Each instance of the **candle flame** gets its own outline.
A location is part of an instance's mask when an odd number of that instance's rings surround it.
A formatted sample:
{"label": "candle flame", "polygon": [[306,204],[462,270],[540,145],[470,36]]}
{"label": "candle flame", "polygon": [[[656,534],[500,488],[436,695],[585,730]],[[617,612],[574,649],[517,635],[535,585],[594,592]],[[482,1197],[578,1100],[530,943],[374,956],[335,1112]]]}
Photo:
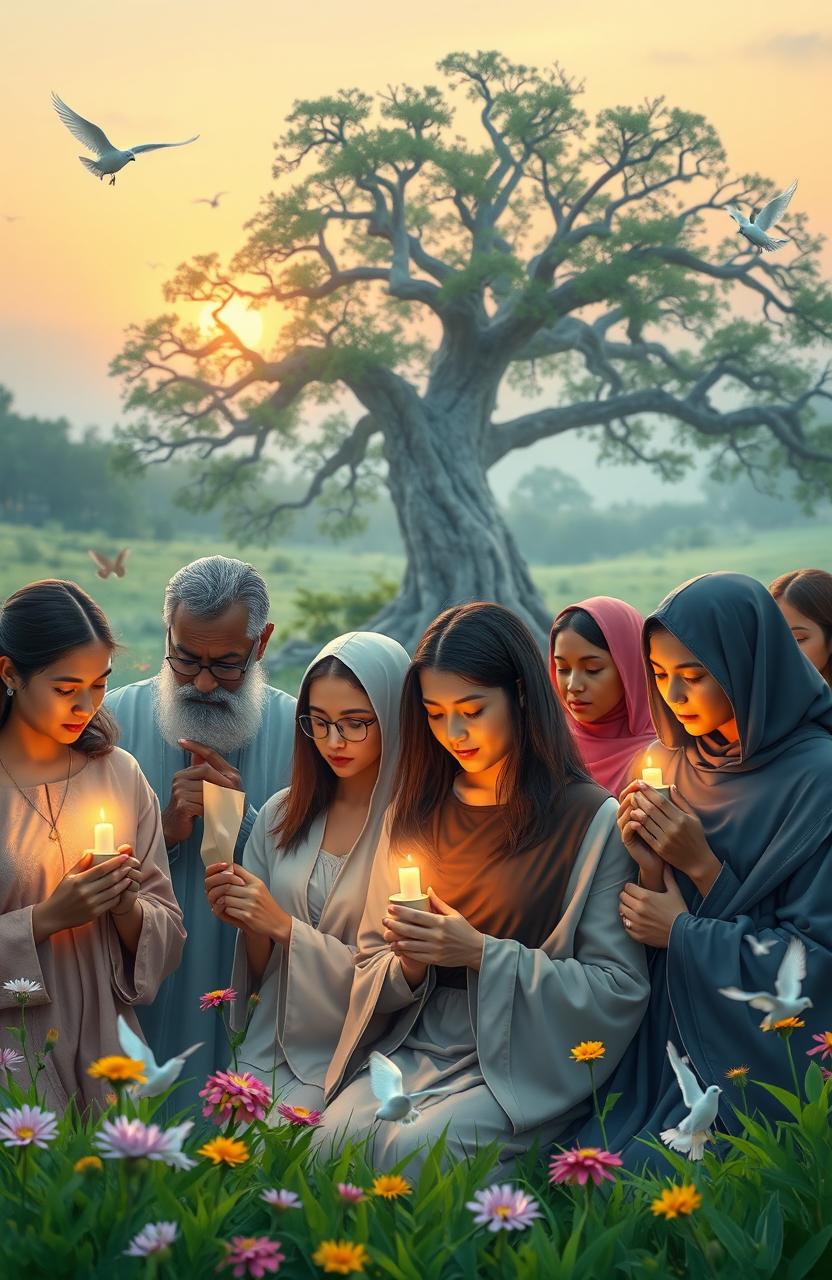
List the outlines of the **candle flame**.
{"label": "candle flame", "polygon": [[99,820],[102,822],[106,821],[106,815],[105,811],[102,806],[99,810]]}
{"label": "candle flame", "polygon": [[412,858],[409,852],[406,856],[407,863],[411,863],[412,862]]}
{"label": "candle flame", "polygon": [[649,753],[646,758],[646,767],[648,768],[652,767],[652,757]]}

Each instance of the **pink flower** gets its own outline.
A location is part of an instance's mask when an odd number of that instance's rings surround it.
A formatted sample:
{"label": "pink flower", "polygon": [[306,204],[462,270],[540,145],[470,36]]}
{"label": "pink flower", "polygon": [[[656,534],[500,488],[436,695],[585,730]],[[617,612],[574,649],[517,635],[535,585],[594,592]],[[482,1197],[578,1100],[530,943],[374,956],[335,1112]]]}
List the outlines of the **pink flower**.
{"label": "pink flower", "polygon": [[213,1122],[219,1126],[231,1118],[249,1123],[263,1119],[273,1100],[269,1088],[249,1072],[237,1073],[220,1071],[208,1077],[204,1087],[198,1095],[206,1100],[203,1106],[203,1116],[212,1118]]}
{"label": "pink flower", "polygon": [[236,997],[236,991],[231,988],[214,990],[203,994],[200,998],[200,1011],[205,1011],[211,1008],[220,1007],[224,1004],[233,1001]]}
{"label": "pink flower", "polygon": [[182,1143],[193,1125],[193,1121],[187,1121],[165,1132],[156,1124],[145,1125],[141,1120],[118,1116],[114,1121],[104,1120],[95,1139],[98,1149],[105,1158],[122,1159],[135,1159],[144,1158],[163,1162],[170,1166],[185,1169],[193,1167],[196,1163],[182,1152]]}
{"label": "pink flower", "polygon": [[466,1207],[475,1213],[474,1221],[476,1225],[487,1225],[490,1232],[495,1232],[501,1230],[524,1229],[530,1225],[533,1220],[542,1216],[536,1200],[522,1191],[514,1189],[510,1184],[501,1185],[495,1184],[488,1188],[474,1192],[474,1201],[466,1203]]}
{"label": "pink flower", "polygon": [[365,1193],[363,1189],[351,1183],[337,1183],[337,1190],[341,1200],[347,1203],[358,1203],[365,1199]]}
{"label": "pink flower", "polygon": [[294,1125],[315,1127],[321,1123],[323,1111],[298,1106],[294,1107],[287,1104],[280,1104],[274,1109],[285,1119]]}
{"label": "pink flower", "polygon": [[827,1057],[832,1056],[832,1032],[827,1031],[822,1033],[813,1035],[813,1040],[817,1042],[815,1047],[807,1051],[807,1056],[812,1056],[819,1053],[823,1062]]}
{"label": "pink flower", "polygon": [[276,1273],[286,1257],[280,1251],[280,1242],[265,1236],[259,1237],[234,1236],[230,1243],[224,1244],[227,1251],[225,1259],[218,1265],[217,1270],[227,1267],[233,1267],[233,1276],[238,1278],[248,1276],[260,1278],[269,1273]]}
{"label": "pink flower", "polygon": [[552,1157],[549,1168],[549,1179],[552,1184],[563,1183],[585,1185],[590,1177],[596,1187],[605,1179],[614,1181],[614,1175],[610,1169],[623,1165],[620,1155],[611,1153],[600,1148],[588,1147],[568,1150]]}
{"label": "pink flower", "polygon": [[25,1104],[18,1108],[11,1108],[0,1112],[0,1139],[6,1147],[35,1145],[45,1149],[48,1143],[57,1136],[57,1122],[55,1113],[42,1110],[39,1106]]}
{"label": "pink flower", "polygon": [[125,1256],[142,1257],[165,1253],[177,1238],[178,1228],[175,1222],[162,1221],[157,1223],[149,1223],[134,1237],[129,1246],[124,1252]]}
{"label": "pink flower", "polygon": [[295,1192],[284,1189],[268,1188],[261,1192],[260,1198],[272,1208],[282,1211],[301,1208],[302,1206],[299,1196]]}
{"label": "pink flower", "polygon": [[19,1065],[24,1062],[24,1057],[13,1048],[4,1048],[0,1050],[0,1068],[8,1072],[16,1071]]}

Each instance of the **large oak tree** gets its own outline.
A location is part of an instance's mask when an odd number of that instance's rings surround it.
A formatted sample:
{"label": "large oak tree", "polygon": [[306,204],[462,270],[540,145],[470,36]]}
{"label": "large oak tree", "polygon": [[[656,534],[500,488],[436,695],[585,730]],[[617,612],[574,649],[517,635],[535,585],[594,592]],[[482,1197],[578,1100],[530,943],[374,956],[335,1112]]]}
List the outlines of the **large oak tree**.
{"label": "large oak tree", "polygon": [[[466,135],[460,136],[447,95],[435,87],[397,87],[372,97],[356,88],[295,105],[276,151],[275,186],[246,227],[248,238],[227,267],[213,254],[181,266],[165,290],[168,302],[211,304],[217,327],[208,339],[171,312],[130,330],[112,370],[125,381],[129,450],[140,464],[188,454],[199,459],[193,502],[228,501],[237,528],[266,533],[294,507],[321,500],[336,527],[346,527],[375,483],[388,485],[408,556],[398,596],[368,623],[412,646],[430,619],[447,604],[477,597],[498,600],[518,612],[542,636],[550,618],[489,487],[488,469],[510,452],[584,428],[596,428],[605,458],[646,461],[672,479],[703,451],[717,469],[741,468],[761,477],[789,469],[806,499],[831,492],[832,430],[822,409],[830,396],[822,353],[832,331],[832,300],[805,215],[791,211],[783,221],[792,244],[775,256],[759,256],[736,234],[725,204],[757,205],[775,191],[760,175],[731,176],[716,132],[702,116],[654,102],[603,110],[591,123],[580,107],[581,89],[557,66],[544,73],[489,52],[450,55],[438,65],[462,106]],[[280,311],[279,336],[269,354],[248,348],[227,322],[226,308],[235,298]],[[309,479],[294,502],[277,502],[267,487],[273,443],[301,458]],[[518,417],[501,416],[497,406],[504,387],[518,386],[537,399]],[[334,399],[338,411],[322,418],[315,404]]]}

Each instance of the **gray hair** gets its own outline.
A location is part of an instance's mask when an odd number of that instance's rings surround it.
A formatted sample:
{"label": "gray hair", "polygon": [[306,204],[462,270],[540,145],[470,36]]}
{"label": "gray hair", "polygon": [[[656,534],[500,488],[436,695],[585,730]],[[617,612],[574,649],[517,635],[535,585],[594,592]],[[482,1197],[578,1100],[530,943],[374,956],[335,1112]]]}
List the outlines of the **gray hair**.
{"label": "gray hair", "polygon": [[245,605],[248,613],[247,636],[252,639],[260,635],[267,624],[270,607],[269,595],[264,579],[252,565],[236,559],[215,555],[198,559],[177,571],[166,585],[162,617],[167,627],[171,626],[176,607],[181,604],[194,616],[212,621],[237,603]]}

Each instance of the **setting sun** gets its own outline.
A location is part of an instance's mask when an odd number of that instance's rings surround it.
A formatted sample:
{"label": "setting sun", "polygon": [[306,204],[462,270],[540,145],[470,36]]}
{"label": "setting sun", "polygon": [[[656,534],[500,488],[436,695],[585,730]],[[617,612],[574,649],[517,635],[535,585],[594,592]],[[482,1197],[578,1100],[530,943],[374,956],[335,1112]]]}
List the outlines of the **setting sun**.
{"label": "setting sun", "polygon": [[[249,309],[242,299],[234,298],[222,310],[221,319],[241,340],[247,347],[256,348],[262,336],[263,328],[263,320],[260,312]],[[216,327],[214,317],[215,303],[206,303],[199,313],[199,328],[206,337],[214,335]]]}

